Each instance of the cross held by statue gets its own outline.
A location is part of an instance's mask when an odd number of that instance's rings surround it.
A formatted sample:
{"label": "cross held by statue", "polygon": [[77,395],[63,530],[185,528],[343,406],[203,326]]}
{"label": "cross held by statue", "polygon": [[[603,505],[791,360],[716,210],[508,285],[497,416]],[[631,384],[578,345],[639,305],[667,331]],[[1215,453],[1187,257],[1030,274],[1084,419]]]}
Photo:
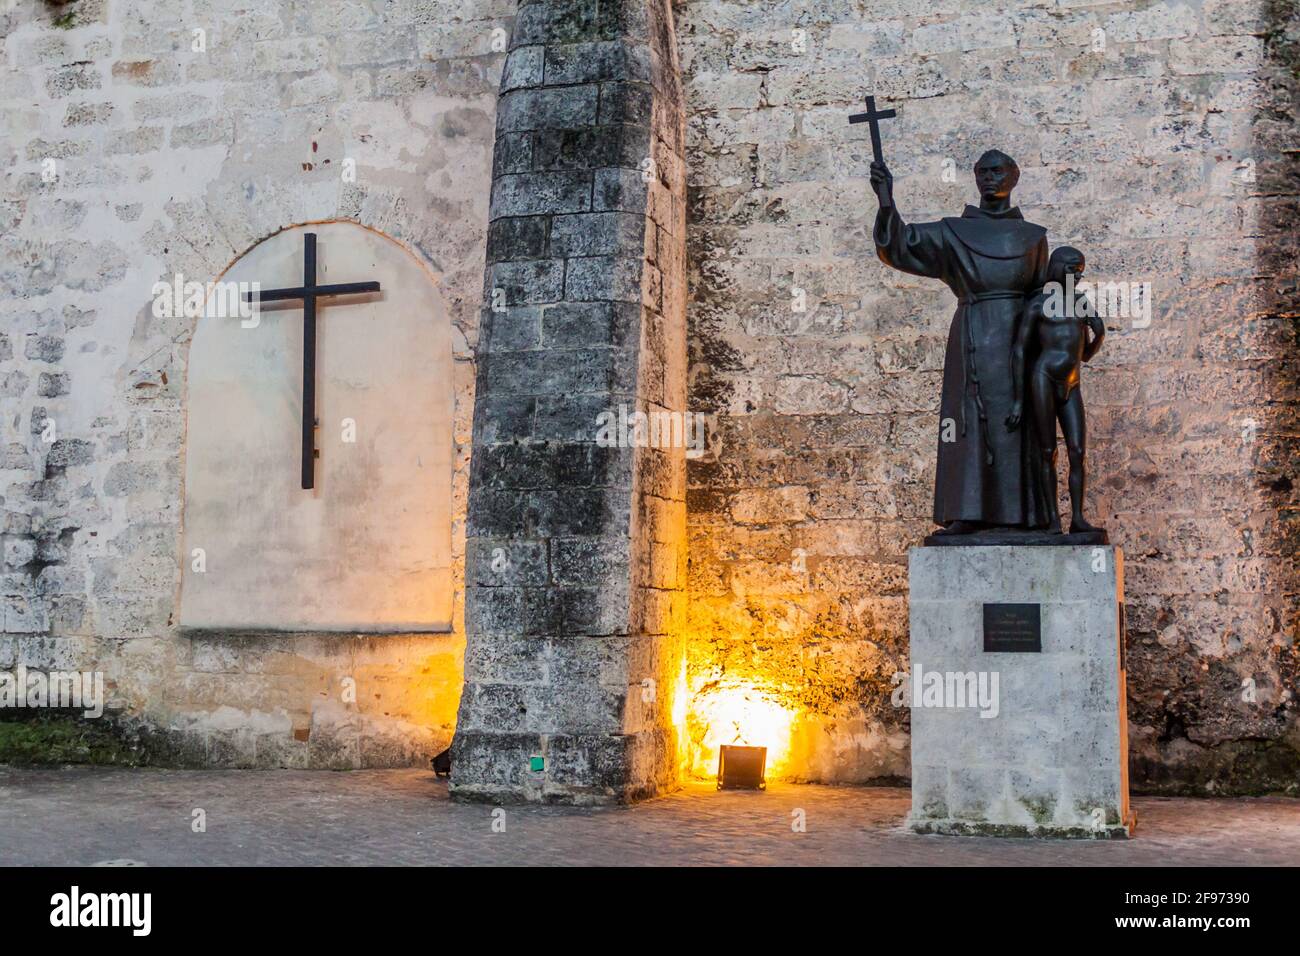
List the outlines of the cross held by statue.
{"label": "cross held by statue", "polygon": [[303,303],[303,362],[301,439],[302,445],[301,486],[305,491],[314,487],[315,431],[317,424],[315,412],[315,376],[317,299],[323,297],[367,293],[380,291],[380,282],[370,281],[325,285],[316,285],[317,266],[316,233],[305,233],[303,276],[303,286],[245,293],[246,301],[268,302],[301,299]]}
{"label": "cross held by statue", "polygon": [[852,114],[849,118],[851,125],[867,121],[869,125],[874,161],[883,163],[882,147],[880,135],[879,120],[897,117],[897,112],[893,109],[877,111],[874,96],[869,95],[865,97],[867,109],[866,113]]}

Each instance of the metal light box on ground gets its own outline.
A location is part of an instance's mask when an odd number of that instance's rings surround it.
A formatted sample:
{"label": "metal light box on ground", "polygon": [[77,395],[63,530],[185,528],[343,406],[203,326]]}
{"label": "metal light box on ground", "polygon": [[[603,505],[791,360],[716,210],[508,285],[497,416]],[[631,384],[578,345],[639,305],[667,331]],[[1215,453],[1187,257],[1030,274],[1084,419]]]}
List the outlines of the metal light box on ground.
{"label": "metal light box on ground", "polygon": [[765,777],[766,747],[733,745],[722,745],[719,751],[718,789],[765,789],[766,785]]}

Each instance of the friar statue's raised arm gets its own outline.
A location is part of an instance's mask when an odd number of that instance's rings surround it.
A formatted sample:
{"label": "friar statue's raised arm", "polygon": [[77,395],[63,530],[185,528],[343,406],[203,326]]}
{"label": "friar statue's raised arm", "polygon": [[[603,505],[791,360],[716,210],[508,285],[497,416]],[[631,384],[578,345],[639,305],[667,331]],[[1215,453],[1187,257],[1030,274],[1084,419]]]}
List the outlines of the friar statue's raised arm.
{"label": "friar statue's raised arm", "polygon": [[895,206],[892,175],[882,160],[871,163],[871,183],[880,204],[873,235],[879,259],[896,270],[943,281],[958,299],[947,342],[939,417],[935,424],[938,449],[933,518],[942,528],[927,541],[958,544],[959,536],[999,529],[1045,529],[1051,513],[1036,475],[1040,458],[1034,429],[1009,430],[1004,424],[1018,396],[1012,385],[1012,351],[1025,302],[1045,281],[1049,254],[1045,228],[1026,222],[1010,198],[1020,172],[1012,157],[993,149],[980,157],[973,170],[980,197],[979,206],[967,205],[961,216],[924,223],[905,223]]}

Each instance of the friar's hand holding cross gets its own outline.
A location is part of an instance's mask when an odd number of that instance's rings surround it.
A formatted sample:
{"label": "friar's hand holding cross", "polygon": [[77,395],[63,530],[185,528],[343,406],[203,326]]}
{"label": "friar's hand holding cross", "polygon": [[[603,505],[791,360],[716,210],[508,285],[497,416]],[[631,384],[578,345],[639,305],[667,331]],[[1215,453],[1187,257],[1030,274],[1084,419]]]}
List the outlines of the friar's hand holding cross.
{"label": "friar's hand holding cross", "polygon": [[893,118],[897,115],[895,110],[891,109],[880,111],[876,109],[874,96],[866,96],[867,112],[850,115],[850,124],[865,122],[869,124],[873,154],[873,161],[870,168],[870,179],[881,208],[887,208],[893,206],[893,183],[892,176],[883,160],[879,120]]}

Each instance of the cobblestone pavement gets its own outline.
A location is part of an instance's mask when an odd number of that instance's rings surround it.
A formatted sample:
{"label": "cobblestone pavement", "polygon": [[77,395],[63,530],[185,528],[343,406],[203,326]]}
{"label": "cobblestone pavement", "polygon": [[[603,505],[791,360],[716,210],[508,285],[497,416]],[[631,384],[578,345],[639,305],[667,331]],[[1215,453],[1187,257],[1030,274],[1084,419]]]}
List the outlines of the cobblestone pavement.
{"label": "cobblestone pavement", "polygon": [[[765,793],[719,792],[702,783],[629,809],[504,808],[504,832],[493,832],[494,807],[451,803],[445,784],[422,770],[326,771],[183,771],[98,768],[22,769],[0,767],[0,865],[82,865],[127,860],[149,865],[544,864],[919,865],[1275,865],[1300,863],[1300,801],[1278,798],[1207,799],[1137,798],[1138,838],[1130,841],[1036,841],[913,835],[901,827],[910,794],[904,789],[778,785]],[[193,812],[200,807],[206,814],[206,833],[192,832]],[[790,824],[797,809],[805,811],[807,832],[794,833]]]}

